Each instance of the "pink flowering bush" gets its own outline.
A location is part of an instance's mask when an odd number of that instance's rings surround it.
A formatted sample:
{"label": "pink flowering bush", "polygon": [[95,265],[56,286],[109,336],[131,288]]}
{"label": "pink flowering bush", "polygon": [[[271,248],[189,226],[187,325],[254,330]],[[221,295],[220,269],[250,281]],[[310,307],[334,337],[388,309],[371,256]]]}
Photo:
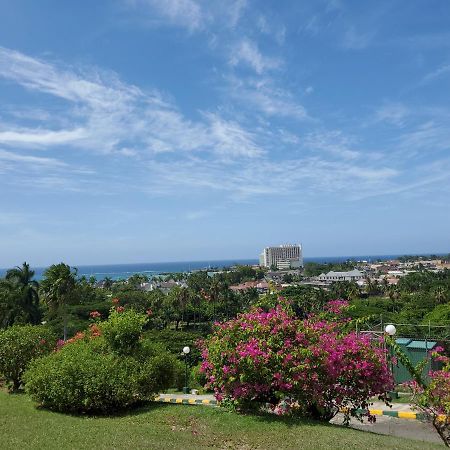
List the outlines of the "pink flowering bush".
{"label": "pink flowering bush", "polygon": [[432,420],[434,426],[446,445],[450,447],[450,358],[442,353],[446,350],[439,346],[434,348],[430,354],[431,358],[436,362],[441,362],[443,365],[440,370],[432,370],[428,372],[428,380],[423,375],[423,370],[429,360],[425,359],[415,367],[404,353],[392,345],[398,354],[402,362],[410,372],[414,379],[405,385],[414,393],[411,402],[418,408],[423,411],[428,418]]}
{"label": "pink flowering bush", "polygon": [[450,358],[443,354],[444,350],[443,348],[438,346],[432,351],[431,355],[435,361],[443,362],[443,367],[439,370],[433,370],[428,373],[429,381],[427,384],[424,380],[423,383],[417,387],[417,391],[418,395],[417,400],[418,405],[423,409],[431,416],[446,415],[450,415]]}
{"label": "pink flowering bush", "polygon": [[255,308],[231,321],[216,325],[215,331],[202,345],[202,369],[208,380],[207,387],[212,388],[218,401],[240,409],[257,408],[267,405],[276,413],[283,414],[290,412],[321,419],[329,420],[340,410],[344,409],[346,421],[352,416],[362,417],[361,409],[367,409],[369,398],[377,394],[386,400],[386,394],[393,386],[386,360],[386,355],[382,348],[372,345],[368,337],[358,336],[347,329],[348,320],[341,316],[349,303],[337,300],[327,304],[323,314],[310,316],[303,320],[297,319],[288,304],[282,301],[275,308],[265,312],[261,309]]}

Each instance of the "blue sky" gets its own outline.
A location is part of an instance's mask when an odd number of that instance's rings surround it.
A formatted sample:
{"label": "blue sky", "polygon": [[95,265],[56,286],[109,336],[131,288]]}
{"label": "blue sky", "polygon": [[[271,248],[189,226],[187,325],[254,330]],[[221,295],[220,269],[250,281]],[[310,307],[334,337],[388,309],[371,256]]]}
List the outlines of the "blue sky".
{"label": "blue sky", "polygon": [[450,3],[446,1],[356,1],[148,0],[0,1],[0,268],[28,261],[38,266],[63,260],[71,264],[119,263],[256,257],[263,246],[302,241],[306,256],[450,252]]}

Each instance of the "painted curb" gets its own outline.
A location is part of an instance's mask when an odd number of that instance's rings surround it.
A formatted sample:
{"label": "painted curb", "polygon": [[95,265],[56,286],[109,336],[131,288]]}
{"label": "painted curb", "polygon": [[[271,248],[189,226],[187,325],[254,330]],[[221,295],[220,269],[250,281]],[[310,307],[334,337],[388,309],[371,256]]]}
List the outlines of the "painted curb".
{"label": "painted curb", "polygon": [[427,419],[425,415],[421,413],[417,413],[412,411],[400,411],[390,410],[372,409],[367,410],[357,410],[362,413],[367,412],[371,415],[376,416],[387,416],[397,418],[415,420],[425,420]]}
{"label": "painted curb", "polygon": [[[370,409],[368,410],[357,410],[361,413],[368,413],[375,416],[386,416],[403,419],[416,420],[429,420],[425,414],[411,411],[396,411],[392,410]],[[218,406],[217,400],[213,399],[200,399],[190,398],[168,397],[159,396],[155,398],[155,402],[188,405],[195,405]],[[450,417],[443,415],[438,416],[438,421],[445,421],[450,420]],[[341,410],[342,413],[344,410]]]}
{"label": "painted curb", "polygon": [[179,404],[190,405],[198,405],[217,406],[217,401],[214,399],[200,399],[190,398],[168,397],[162,397],[160,396],[155,399],[156,402],[165,403]]}

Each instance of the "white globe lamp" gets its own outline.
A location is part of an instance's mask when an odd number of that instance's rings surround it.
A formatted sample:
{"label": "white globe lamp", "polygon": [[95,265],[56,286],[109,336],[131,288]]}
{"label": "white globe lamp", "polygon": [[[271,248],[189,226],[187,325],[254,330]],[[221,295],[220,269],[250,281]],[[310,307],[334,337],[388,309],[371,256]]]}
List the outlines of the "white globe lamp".
{"label": "white globe lamp", "polygon": [[396,333],[396,327],[392,324],[388,324],[385,328],[385,332],[390,336],[394,336]]}
{"label": "white globe lamp", "polygon": [[188,380],[188,364],[187,359],[188,355],[190,352],[190,348],[187,346],[185,346],[182,351],[184,355],[185,359],[185,385],[183,388],[183,392],[184,394],[188,394],[189,393]]}

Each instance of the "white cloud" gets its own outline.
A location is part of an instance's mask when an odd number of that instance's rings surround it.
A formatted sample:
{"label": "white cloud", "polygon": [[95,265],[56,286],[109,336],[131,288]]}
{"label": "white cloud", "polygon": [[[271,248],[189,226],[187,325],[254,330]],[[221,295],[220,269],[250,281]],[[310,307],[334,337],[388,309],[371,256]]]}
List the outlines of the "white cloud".
{"label": "white cloud", "polygon": [[[45,96],[55,97],[66,105],[53,114],[51,108],[42,124],[34,128],[24,127],[20,123],[2,124],[0,138],[7,149],[0,153],[0,171],[22,170],[14,182],[18,185],[27,178],[27,168],[40,167],[39,173],[33,172],[33,186],[42,189],[99,192],[103,195],[127,191],[141,191],[154,195],[191,195],[194,191],[219,193],[237,201],[249,201],[250,197],[271,195],[298,196],[300,192],[311,196],[352,193],[356,182],[361,193],[369,195],[387,183],[393,188],[399,173],[397,169],[361,157],[362,151],[356,150],[357,140],[339,131],[321,130],[304,135],[286,125],[284,129],[272,129],[269,123],[259,127],[255,120],[243,122],[244,113],[231,118],[222,111],[200,111],[198,120],[188,119],[177,107],[158,92],[144,92],[137,87],[120,82],[115,74],[71,68],[35,59],[7,49],[0,49],[0,76]],[[240,105],[245,103],[269,116],[282,116],[303,119],[307,117],[304,109],[288,91],[276,87],[270,79],[234,81],[235,97],[241,96]],[[89,161],[86,155],[96,154],[95,159],[108,155],[106,169],[95,174],[87,167],[73,167],[78,160]],[[57,154],[57,158],[31,156],[25,152],[34,148]],[[120,176],[117,171],[117,157],[120,162]],[[74,150],[66,157],[68,147]]]}
{"label": "white cloud", "polygon": [[440,78],[442,76],[450,73],[450,64],[444,64],[435,70],[425,75],[423,79],[422,80],[421,84],[426,84],[435,80],[436,79]]}
{"label": "white cloud", "polygon": [[304,106],[297,102],[292,93],[284,89],[276,87],[273,81],[269,78],[255,80],[250,78],[244,79],[240,79],[236,77],[229,77],[230,88],[226,93],[242,104],[248,106],[253,110],[256,109],[268,116],[288,117],[301,120],[307,119],[308,115]]}
{"label": "white cloud", "polygon": [[422,123],[414,128],[403,133],[396,139],[398,147],[404,152],[407,151],[409,156],[420,155],[429,155],[436,152],[450,150],[450,127],[447,121],[442,122],[436,119],[432,119]]}
{"label": "white cloud", "polygon": [[394,103],[390,102],[386,103],[377,110],[375,114],[375,120],[390,123],[399,126],[403,125],[406,117],[408,117],[411,113],[410,109],[404,105],[400,103]]}
{"label": "white cloud", "polygon": [[204,26],[205,21],[209,20],[207,15],[203,12],[201,7],[196,1],[192,0],[127,0],[126,3],[130,6],[136,8],[144,8],[154,12],[164,19],[166,19],[170,24],[185,27],[189,30],[192,31],[198,30]]}
{"label": "white cloud", "polygon": [[265,16],[260,15],[257,20],[256,24],[259,31],[263,34],[267,35],[272,36],[279,45],[284,44],[286,36],[286,28],[284,25],[280,26],[277,26],[273,24],[269,23]]}
{"label": "white cloud", "polygon": [[358,158],[360,156],[360,152],[353,149],[356,141],[338,130],[334,131],[320,131],[307,134],[302,142],[304,146],[316,152],[326,153],[337,157],[341,159],[345,159],[349,160]]}
{"label": "white cloud", "polygon": [[274,58],[265,56],[261,53],[256,43],[247,38],[244,38],[236,43],[231,50],[229,62],[232,66],[242,65],[251,67],[256,73],[261,74],[266,71],[279,68],[282,64],[282,60],[278,58]]}
{"label": "white cloud", "polygon": [[86,130],[82,128],[78,128],[73,130],[63,130],[59,131],[43,130],[31,130],[24,128],[22,129],[17,129],[9,131],[0,131],[0,143],[11,145],[15,145],[20,144],[24,146],[55,145],[69,143],[73,144],[89,136]]}
{"label": "white cloud", "polygon": [[136,17],[140,19],[146,18],[149,24],[178,26],[186,29],[190,32],[201,32],[218,25],[228,28],[234,28],[238,23],[247,6],[247,0],[228,0],[224,2],[220,0],[122,0],[128,8],[141,13]]}
{"label": "white cloud", "polygon": [[0,149],[0,161],[6,161],[24,164],[33,165],[53,167],[67,167],[67,164],[62,161],[52,158],[23,155],[15,153]]}
{"label": "white cloud", "polygon": [[[357,192],[365,195],[369,195],[385,186],[388,181],[392,180],[399,174],[397,170],[383,166],[369,167],[365,165],[344,161],[332,161],[319,156],[278,161],[262,158],[254,163],[226,166],[209,161],[194,160],[186,162],[159,163],[152,165],[155,175],[147,188],[150,193],[159,188],[161,193],[168,195],[182,195],[187,191],[191,193],[206,191],[226,194],[236,201],[249,201],[252,197],[267,196],[309,196],[313,197],[321,195],[345,195],[352,196],[355,192],[355,185],[358,186]],[[161,192],[161,186],[165,186],[165,190]]]}
{"label": "white cloud", "polygon": [[[201,152],[218,153],[222,156],[234,157],[239,156],[252,157],[262,153],[255,136],[235,121],[228,121],[217,114],[205,113],[203,121],[193,122],[185,118],[174,105],[166,100],[157,92],[143,92],[137,87],[120,82],[114,74],[97,71],[88,73],[81,70],[69,70],[35,59],[14,51],[0,47],[0,76],[13,81],[29,89],[54,96],[67,101],[69,106],[65,111],[65,122],[71,125],[69,129],[51,129],[18,127],[14,124],[3,124],[0,130],[0,142],[9,145],[20,145],[24,147],[33,147],[69,145],[101,153],[118,152],[130,157],[132,153],[149,154],[172,152]],[[61,117],[59,113],[54,120],[59,123]],[[45,120],[46,127],[50,125],[52,120]]]}

